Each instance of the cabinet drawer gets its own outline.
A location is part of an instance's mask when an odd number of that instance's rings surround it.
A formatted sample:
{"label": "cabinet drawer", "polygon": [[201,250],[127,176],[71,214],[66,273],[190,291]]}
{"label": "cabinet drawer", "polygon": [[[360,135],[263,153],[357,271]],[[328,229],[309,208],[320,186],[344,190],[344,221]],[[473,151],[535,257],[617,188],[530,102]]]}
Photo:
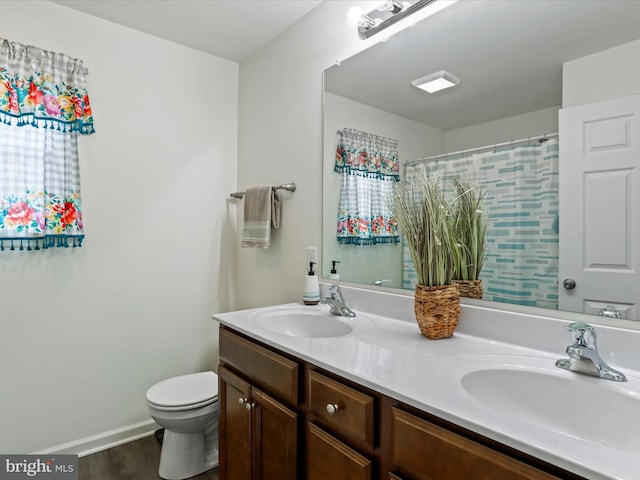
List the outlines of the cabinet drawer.
{"label": "cabinet drawer", "polygon": [[487,447],[401,410],[392,408],[392,462],[402,474],[414,479],[447,479],[484,480],[558,480],[558,478]]}
{"label": "cabinet drawer", "polygon": [[307,480],[347,479],[352,480],[372,480],[372,462],[315,425],[308,423],[307,453]]}
{"label": "cabinet drawer", "polygon": [[230,365],[240,371],[252,382],[264,390],[293,405],[297,405],[299,400],[299,364],[265,348],[249,341],[222,327],[219,332],[219,344],[220,356],[223,364]]}
{"label": "cabinet drawer", "polygon": [[309,373],[309,409],[323,424],[359,444],[374,449],[374,398],[314,371],[312,369]]}

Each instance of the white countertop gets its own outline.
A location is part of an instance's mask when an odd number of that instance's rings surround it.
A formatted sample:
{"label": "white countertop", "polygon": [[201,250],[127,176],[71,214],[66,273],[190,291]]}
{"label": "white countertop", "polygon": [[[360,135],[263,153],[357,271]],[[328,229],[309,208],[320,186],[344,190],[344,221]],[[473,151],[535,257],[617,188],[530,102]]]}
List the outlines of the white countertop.
{"label": "white countertop", "polygon": [[[538,422],[524,422],[516,416],[508,416],[479,402],[467,393],[459,381],[461,372],[480,363],[496,361],[504,365],[509,364],[509,358],[525,359],[534,368],[550,368],[558,358],[566,357],[564,350],[569,343],[569,335],[562,327],[569,322],[472,306],[464,306],[459,325],[452,338],[433,341],[421,336],[412,314],[413,297],[342,287],[345,299],[358,315],[353,322],[354,332],[344,336],[325,338],[305,338],[278,334],[259,327],[250,318],[264,308],[217,314],[212,317],[222,324],[306,361],[398,400],[587,478],[597,480],[640,480],[640,454],[636,438],[631,442],[589,441],[547,429]],[[639,353],[640,333],[611,327],[596,326],[601,354],[608,363],[626,374],[629,380],[620,387],[640,392]],[[581,382],[608,382],[603,387],[616,388],[615,383],[551,367],[558,377],[579,375]],[[309,309],[328,316],[328,305],[304,306],[300,303],[287,306]],[[564,398],[548,399],[563,404],[574,402],[589,402],[589,398]],[[594,405],[594,409],[615,409],[617,405]],[[551,396],[558,395],[550,390],[539,394]],[[607,353],[614,344],[616,353]],[[629,435],[640,437],[639,431]]]}

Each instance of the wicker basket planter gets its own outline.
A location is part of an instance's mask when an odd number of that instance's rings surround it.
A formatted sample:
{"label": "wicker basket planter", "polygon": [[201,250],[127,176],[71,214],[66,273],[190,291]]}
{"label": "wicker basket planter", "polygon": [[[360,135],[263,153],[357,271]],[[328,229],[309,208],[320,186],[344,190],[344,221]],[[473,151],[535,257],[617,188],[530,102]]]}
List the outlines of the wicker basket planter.
{"label": "wicker basket planter", "polygon": [[482,280],[454,280],[453,283],[457,285],[459,289],[459,293],[460,297],[472,298],[479,299],[483,299],[483,287]]}
{"label": "wicker basket planter", "polygon": [[448,338],[452,336],[458,324],[460,311],[460,302],[458,285],[453,285],[428,287],[423,285],[416,285],[415,296],[414,311],[418,325],[423,336],[432,339],[439,339]]}

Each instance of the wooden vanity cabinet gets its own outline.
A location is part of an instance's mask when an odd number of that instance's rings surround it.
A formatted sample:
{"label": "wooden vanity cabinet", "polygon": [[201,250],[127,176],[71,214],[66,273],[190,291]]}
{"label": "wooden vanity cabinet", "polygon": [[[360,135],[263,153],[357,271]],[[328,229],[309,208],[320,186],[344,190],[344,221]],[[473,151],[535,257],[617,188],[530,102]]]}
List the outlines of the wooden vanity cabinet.
{"label": "wooden vanity cabinet", "polygon": [[392,408],[392,436],[391,451],[392,463],[396,466],[398,473],[389,477],[404,480],[458,479],[473,480],[559,480],[559,477],[554,476],[458,434],[397,408]]}
{"label": "wooden vanity cabinet", "polygon": [[296,480],[298,472],[297,450],[298,446],[298,414],[221,366],[219,370],[220,388],[220,453],[219,461],[221,478],[237,480]]}
{"label": "wooden vanity cabinet", "polygon": [[249,480],[253,477],[251,471],[252,463],[252,417],[243,404],[238,400],[251,398],[251,385],[219,365],[218,373],[219,383],[219,404],[220,408],[219,435],[219,468],[222,478],[245,480]]}
{"label": "wooden vanity cabinet", "polygon": [[374,397],[314,370],[308,370],[308,408],[315,421],[327,427],[346,439],[350,443],[368,452],[372,452],[374,448],[374,408],[375,402]]}
{"label": "wooden vanity cabinet", "polygon": [[440,419],[309,364],[297,358],[256,342],[223,326],[220,330],[220,480],[508,480],[584,480],[583,478]]}
{"label": "wooden vanity cabinet", "polygon": [[306,480],[373,480],[373,465],[372,461],[311,422],[307,422]]}
{"label": "wooden vanity cabinet", "polygon": [[308,480],[324,480],[330,478],[344,480],[372,480],[374,476],[373,453],[375,449],[374,430],[376,400],[373,396],[341,381],[309,368],[306,377],[308,397],[306,471]]}
{"label": "wooden vanity cabinet", "polygon": [[221,479],[236,480],[296,480],[299,476],[299,413],[295,410],[299,396],[299,364],[229,331],[220,329],[220,345],[221,363],[218,370],[220,411],[219,434],[219,473]]}

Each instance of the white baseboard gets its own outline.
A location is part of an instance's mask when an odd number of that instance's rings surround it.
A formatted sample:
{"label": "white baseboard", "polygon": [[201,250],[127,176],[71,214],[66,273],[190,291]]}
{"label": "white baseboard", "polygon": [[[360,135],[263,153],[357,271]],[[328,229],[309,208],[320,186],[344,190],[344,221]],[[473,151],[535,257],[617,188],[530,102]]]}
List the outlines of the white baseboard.
{"label": "white baseboard", "polygon": [[161,427],[150,419],[144,421],[77,440],[59,445],[33,453],[38,454],[76,454],[81,457],[95,453],[126,443],[152,435],[156,429]]}

